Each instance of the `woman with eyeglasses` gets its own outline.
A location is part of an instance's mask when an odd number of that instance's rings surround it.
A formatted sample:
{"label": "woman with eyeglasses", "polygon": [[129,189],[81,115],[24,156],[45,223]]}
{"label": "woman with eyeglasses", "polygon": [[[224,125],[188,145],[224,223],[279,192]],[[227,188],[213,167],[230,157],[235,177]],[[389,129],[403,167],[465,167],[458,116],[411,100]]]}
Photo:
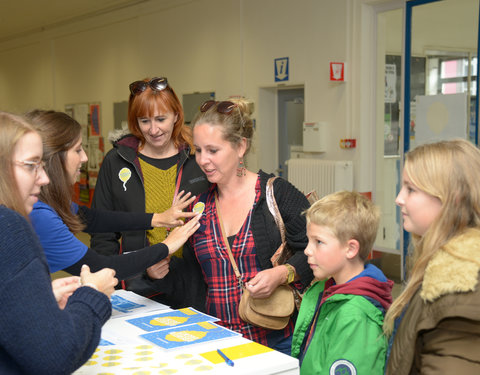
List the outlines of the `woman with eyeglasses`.
{"label": "woman with eyeglasses", "polygon": [[[207,189],[209,184],[204,174],[198,166],[193,153],[191,129],[184,123],[184,115],[181,103],[165,77],[136,81],[129,85],[130,93],[128,107],[128,124],[129,132],[114,140],[112,150],[106,155],[99,172],[93,199],[92,208],[133,212],[162,212],[171,206],[180,190],[196,195]],[[171,257],[148,269],[140,276],[125,281],[125,285],[127,289],[176,308],[188,305],[196,307],[204,305],[204,296],[202,287],[197,293],[192,293],[194,300],[187,299],[173,290],[158,289],[152,281],[153,277],[164,277],[168,272],[169,266],[177,261],[178,257]],[[152,230],[122,231],[113,231],[107,234],[94,234],[90,243],[101,254],[127,253],[151,244],[155,244],[164,240],[168,233],[168,228],[156,228]],[[192,284],[188,289],[193,291],[200,286]],[[181,256],[181,249],[175,255]]]}
{"label": "woman with eyeglasses", "polygon": [[91,209],[72,203],[73,186],[80,172],[81,167],[88,159],[82,147],[81,124],[63,112],[34,110],[25,115],[42,138],[43,144],[45,169],[50,179],[50,184],[41,188],[38,201],[34,204],[30,219],[43,247],[51,273],[62,269],[74,275],[80,274],[82,265],[86,264],[93,270],[109,267],[116,271],[117,277],[121,280],[140,274],[148,267],[161,261],[180,248],[195,229],[195,219],[173,231],[169,237],[162,242],[133,253],[109,256],[100,254],[89,248],[76,237],[75,233],[82,231],[90,233],[118,230],[130,230],[147,229],[159,225],[167,225],[175,226],[180,217],[191,217],[196,214],[180,211],[192,200],[183,195],[170,209],[161,214],[129,213]]}
{"label": "woman with eyeglasses", "polygon": [[[206,305],[206,312],[221,319],[220,324],[240,333],[247,338],[289,354],[294,323],[292,318],[283,330],[269,330],[246,323],[238,315],[238,306],[242,292],[229,257],[229,246],[247,289],[254,298],[267,298],[280,284],[290,284],[301,290],[309,285],[313,276],[303,251],[308,243],[305,218],[301,213],[310,206],[305,196],[286,180],[278,178],[274,181],[274,195],[285,225],[287,242],[295,254],[283,265],[272,267],[271,258],[282,242],[280,233],[266,203],[266,183],[272,175],[261,171],[257,173],[246,169],[244,159],[250,148],[253,135],[253,125],[248,104],[245,100],[219,102],[206,101],[192,122],[196,161],[212,184],[211,188],[196,199],[193,207],[204,207],[199,229],[184,246],[184,259],[194,259],[201,268],[201,273],[195,276],[203,278],[208,287]],[[175,273],[173,268],[163,282],[174,279]]]}
{"label": "woman with eyeglasses", "polygon": [[37,201],[42,187],[50,183],[42,164],[42,138],[27,121],[16,115],[0,112],[0,208],[0,318],[0,374],[70,374],[86,362],[98,345],[102,326],[111,315],[110,297],[118,281],[113,270],[107,268],[93,274],[85,265],[80,275],[51,281],[46,259],[37,237],[28,220],[28,215]]}

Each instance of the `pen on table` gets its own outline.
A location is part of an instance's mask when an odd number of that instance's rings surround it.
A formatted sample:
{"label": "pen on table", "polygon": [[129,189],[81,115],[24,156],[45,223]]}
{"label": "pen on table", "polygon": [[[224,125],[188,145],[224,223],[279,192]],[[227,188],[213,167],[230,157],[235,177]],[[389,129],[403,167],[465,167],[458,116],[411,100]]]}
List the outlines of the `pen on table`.
{"label": "pen on table", "polygon": [[219,349],[217,349],[218,354],[225,360],[226,364],[232,367],[234,366],[234,362],[229,358]]}

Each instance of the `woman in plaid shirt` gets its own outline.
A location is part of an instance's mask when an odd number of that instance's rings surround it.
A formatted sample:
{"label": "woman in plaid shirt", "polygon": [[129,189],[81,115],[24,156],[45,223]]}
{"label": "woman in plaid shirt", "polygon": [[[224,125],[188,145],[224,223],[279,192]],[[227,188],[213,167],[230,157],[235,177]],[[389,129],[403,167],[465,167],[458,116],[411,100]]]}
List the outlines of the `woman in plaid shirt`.
{"label": "woman in plaid shirt", "polygon": [[[251,325],[241,320],[237,312],[242,290],[235,276],[226,246],[228,242],[246,287],[255,298],[267,298],[277,286],[292,281],[301,291],[310,283],[313,277],[303,251],[307,244],[305,217],[301,213],[310,206],[304,195],[284,179],[275,179],[274,194],[286,227],[287,240],[294,253],[287,263],[273,268],[270,259],[281,243],[280,233],[266,204],[265,189],[268,178],[272,176],[261,171],[257,173],[247,170],[244,164],[244,158],[250,147],[253,134],[253,124],[248,103],[244,100],[216,102],[212,100],[204,103],[192,123],[197,162],[212,185],[210,189],[198,197],[194,203],[194,210],[203,209],[200,228],[191,238],[184,251],[190,251],[193,259],[197,260],[207,288],[206,312],[221,319],[221,324],[244,335],[245,337],[289,354],[294,324],[292,319],[284,330],[273,331]],[[226,238],[222,236],[221,222]]]}

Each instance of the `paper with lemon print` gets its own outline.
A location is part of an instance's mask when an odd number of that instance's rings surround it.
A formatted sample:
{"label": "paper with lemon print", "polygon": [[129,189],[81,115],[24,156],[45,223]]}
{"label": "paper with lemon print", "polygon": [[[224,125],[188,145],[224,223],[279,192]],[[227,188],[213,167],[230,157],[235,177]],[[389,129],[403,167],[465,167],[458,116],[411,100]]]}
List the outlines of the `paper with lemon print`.
{"label": "paper with lemon print", "polygon": [[127,322],[145,331],[150,332],[172,327],[177,327],[194,323],[218,321],[218,318],[202,313],[193,308],[189,307],[173,311],[163,312],[137,318],[127,320]]}
{"label": "paper with lemon print", "polygon": [[241,334],[230,330],[211,322],[201,322],[193,324],[167,328],[154,332],[141,335],[145,339],[165,349],[173,349],[195,344],[238,336]]}

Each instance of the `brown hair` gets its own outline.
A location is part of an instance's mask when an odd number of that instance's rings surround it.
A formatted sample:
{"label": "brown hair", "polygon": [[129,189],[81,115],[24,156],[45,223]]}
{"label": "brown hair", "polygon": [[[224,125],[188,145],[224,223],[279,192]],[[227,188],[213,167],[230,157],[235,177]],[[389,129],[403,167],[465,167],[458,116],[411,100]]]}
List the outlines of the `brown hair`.
{"label": "brown hair", "polygon": [[13,161],[12,157],[16,146],[19,140],[28,133],[36,133],[33,127],[24,119],[20,116],[5,112],[0,112],[0,166],[1,170],[0,179],[0,203],[8,208],[16,211],[28,219],[28,214],[25,209],[25,204],[19,192],[15,177],[13,166]]}
{"label": "brown hair", "polygon": [[[130,94],[128,106],[128,126],[131,133],[140,140],[140,147],[145,144],[145,139],[140,129],[137,118],[142,117],[152,117],[156,108],[162,111],[169,112],[173,112],[177,117],[172,134],[172,140],[177,149],[187,144],[190,148],[190,153],[194,153],[193,146],[192,133],[190,127],[184,124],[184,115],[183,108],[174,90],[168,84],[165,89],[160,91],[155,91],[148,87],[142,92],[136,95]],[[152,79],[146,77],[143,81],[148,82]]]}
{"label": "brown hair", "polygon": [[456,235],[460,234],[468,228],[480,226],[480,186],[477,181],[480,174],[480,150],[468,141],[460,139],[420,145],[405,155],[404,171],[414,186],[420,190],[440,200],[442,207],[440,212],[423,236],[412,234],[412,242],[414,246],[414,252],[413,257],[414,263],[410,273],[408,282],[403,292],[393,303],[386,314],[384,324],[384,333],[392,334],[395,319],[400,315],[422,283],[426,267],[437,251]]}
{"label": "brown hair", "polygon": [[231,113],[226,114],[218,112],[217,108],[220,102],[217,102],[204,112],[198,111],[192,122],[192,129],[197,125],[206,123],[213,126],[217,126],[221,127],[223,138],[231,143],[235,148],[241,142],[242,138],[245,138],[247,142],[247,146],[244,157],[250,149],[253,136],[253,121],[250,116],[251,114],[251,110],[250,103],[245,99],[228,99],[236,106]]}
{"label": "brown hair", "polygon": [[344,191],[341,191],[327,195],[316,202],[306,211],[306,218],[307,224],[311,223],[329,228],[333,233],[340,243],[344,244],[351,239],[356,239],[359,243],[359,255],[362,260],[366,260],[371,252],[376,238],[380,217],[380,212],[378,207],[369,199],[358,192]]}
{"label": "brown hair", "polygon": [[81,125],[74,119],[65,113],[60,112],[35,109],[25,114],[25,116],[32,124],[41,136],[43,143],[44,159],[46,164],[45,169],[50,179],[50,184],[42,187],[40,195],[40,200],[52,207],[72,232],[78,232],[82,230],[84,226],[79,217],[72,212],[71,207],[73,192],[73,188],[65,165],[68,150],[72,148],[78,141],[81,136]]}

